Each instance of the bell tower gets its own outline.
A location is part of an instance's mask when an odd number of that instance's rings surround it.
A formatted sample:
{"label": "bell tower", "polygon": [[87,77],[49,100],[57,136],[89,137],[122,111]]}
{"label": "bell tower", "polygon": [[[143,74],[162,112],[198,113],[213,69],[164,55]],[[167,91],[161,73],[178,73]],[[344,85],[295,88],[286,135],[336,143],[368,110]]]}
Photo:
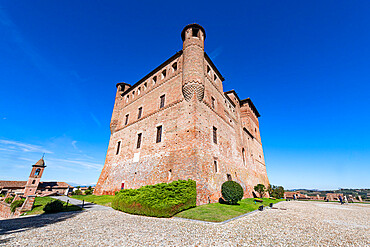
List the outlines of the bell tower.
{"label": "bell tower", "polygon": [[28,180],[25,187],[24,192],[24,196],[26,196],[35,195],[40,181],[41,177],[46,166],[45,165],[43,158],[41,158],[37,163],[32,166],[32,169]]}
{"label": "bell tower", "polygon": [[186,101],[190,101],[195,94],[197,100],[200,101],[204,98],[204,82],[205,78],[204,69],[204,41],[206,36],[204,28],[198,24],[190,24],[185,27],[182,32],[181,35],[183,42],[183,64],[182,89],[183,95]]}

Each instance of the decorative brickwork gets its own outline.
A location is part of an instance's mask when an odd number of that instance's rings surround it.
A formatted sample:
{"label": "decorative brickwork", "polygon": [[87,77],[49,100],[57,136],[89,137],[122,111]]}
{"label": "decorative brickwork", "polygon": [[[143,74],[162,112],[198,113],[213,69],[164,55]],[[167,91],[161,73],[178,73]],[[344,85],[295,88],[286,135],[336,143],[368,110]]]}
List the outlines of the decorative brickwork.
{"label": "decorative brickwork", "polygon": [[[197,183],[197,205],[218,201],[222,183],[229,179],[236,181],[242,185],[245,197],[252,197],[253,187],[259,183],[267,186],[269,182],[267,176],[258,122],[259,113],[250,99],[240,100],[235,91],[224,92],[222,83],[224,79],[204,50],[205,31],[199,24],[191,24],[185,27],[181,35],[184,48],[132,86],[124,83],[117,84],[117,90],[111,122],[111,135],[105,163],[94,192],[95,195],[111,194],[123,188],[138,188],[145,185],[184,179],[194,179]],[[158,142],[158,130],[160,126],[161,138]],[[140,146],[136,144],[140,135]],[[142,110],[138,119],[138,109]],[[164,107],[162,101],[165,94]]]}

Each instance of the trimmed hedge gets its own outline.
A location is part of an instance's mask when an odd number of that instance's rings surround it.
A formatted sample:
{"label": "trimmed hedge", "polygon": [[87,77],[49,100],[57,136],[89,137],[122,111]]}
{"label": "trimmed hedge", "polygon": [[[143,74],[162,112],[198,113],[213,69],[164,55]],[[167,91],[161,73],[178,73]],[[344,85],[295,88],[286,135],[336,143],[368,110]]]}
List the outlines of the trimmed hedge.
{"label": "trimmed hedge", "polygon": [[10,208],[11,208],[11,212],[15,213],[13,212],[15,212],[17,207],[21,207],[23,204],[25,200],[23,199],[19,199],[21,200],[17,200],[12,202]]}
{"label": "trimmed hedge", "polygon": [[196,206],[196,181],[190,180],[180,180],[169,183],[162,183],[154,185],[150,185],[144,186],[138,189],[124,189],[116,193],[112,203],[112,208],[128,213],[132,214],[156,217],[170,217],[182,211]]}
{"label": "trimmed hedge", "polygon": [[223,183],[221,187],[221,192],[223,197],[227,202],[228,204],[232,205],[236,205],[238,201],[240,201],[243,197],[244,193],[243,189],[240,184],[234,181],[227,181]]}

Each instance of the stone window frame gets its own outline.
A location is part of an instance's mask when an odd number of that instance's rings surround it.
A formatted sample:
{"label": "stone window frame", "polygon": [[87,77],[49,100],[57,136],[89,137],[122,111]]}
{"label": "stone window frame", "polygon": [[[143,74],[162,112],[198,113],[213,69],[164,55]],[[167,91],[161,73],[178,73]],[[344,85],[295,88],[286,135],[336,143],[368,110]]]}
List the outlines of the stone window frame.
{"label": "stone window frame", "polygon": [[245,150],[243,146],[242,151],[242,153],[243,165],[246,166],[246,159]]}
{"label": "stone window frame", "polygon": [[138,109],[138,118],[137,119],[143,118],[142,117],[143,108],[141,105]]}
{"label": "stone window frame", "polygon": [[212,136],[213,142],[214,144],[218,144],[217,131],[217,127],[213,126],[212,131]]}
{"label": "stone window frame", "polygon": [[164,94],[160,96],[160,108],[159,106],[160,110],[162,108],[164,108],[165,104],[165,98],[166,94]]}
{"label": "stone window frame", "polygon": [[215,173],[219,173],[219,168],[218,161],[215,159],[213,163],[214,163],[214,169]]}
{"label": "stone window frame", "polygon": [[41,171],[40,167],[39,169],[38,167],[35,171],[34,176],[39,176]]}
{"label": "stone window frame", "polygon": [[125,123],[124,124],[125,126],[128,125],[129,121],[129,113],[127,113],[125,117]]}
{"label": "stone window frame", "polygon": [[163,125],[161,124],[159,125],[157,125],[156,128],[156,143],[161,143],[163,140]]}
{"label": "stone window frame", "polygon": [[172,177],[172,169],[169,169],[168,174],[168,181],[170,181]]}
{"label": "stone window frame", "polygon": [[142,132],[141,132],[137,134],[137,143],[136,148],[139,149],[141,148],[143,135],[142,136]]}
{"label": "stone window frame", "polygon": [[117,143],[116,150],[116,154],[117,156],[120,152],[121,148],[121,141],[120,139]]}

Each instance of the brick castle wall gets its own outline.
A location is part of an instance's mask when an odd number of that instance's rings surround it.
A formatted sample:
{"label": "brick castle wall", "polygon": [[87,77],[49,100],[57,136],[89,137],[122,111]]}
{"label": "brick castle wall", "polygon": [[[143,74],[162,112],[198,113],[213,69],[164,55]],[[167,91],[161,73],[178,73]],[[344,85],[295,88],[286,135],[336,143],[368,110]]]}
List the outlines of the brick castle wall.
{"label": "brick castle wall", "polygon": [[[184,28],[183,45],[183,52],[178,53],[132,87],[125,84],[118,85],[111,123],[111,134],[105,164],[94,192],[95,195],[112,194],[121,189],[122,185],[126,188],[138,188],[145,185],[173,181],[180,179],[194,179],[197,183],[197,205],[212,202],[216,202],[220,196],[221,184],[230,177],[241,184],[245,192],[245,197],[251,197],[254,185],[261,183],[268,185],[268,181],[259,129],[258,116],[248,101],[240,101],[236,94],[232,92],[224,93],[222,83],[223,78],[204,52],[204,45],[205,33],[196,25],[191,25]],[[156,144],[157,127],[162,126],[162,141]],[[160,99],[161,95],[165,95],[165,102],[164,107],[160,109]],[[217,145],[213,140],[213,128],[217,128]],[[136,147],[139,133],[142,137],[140,149]],[[193,37],[192,28],[198,28],[197,36]],[[141,106],[143,115],[138,120],[138,113]],[[125,115],[129,115],[127,125]],[[118,142],[120,143],[119,151],[117,155]]]}

